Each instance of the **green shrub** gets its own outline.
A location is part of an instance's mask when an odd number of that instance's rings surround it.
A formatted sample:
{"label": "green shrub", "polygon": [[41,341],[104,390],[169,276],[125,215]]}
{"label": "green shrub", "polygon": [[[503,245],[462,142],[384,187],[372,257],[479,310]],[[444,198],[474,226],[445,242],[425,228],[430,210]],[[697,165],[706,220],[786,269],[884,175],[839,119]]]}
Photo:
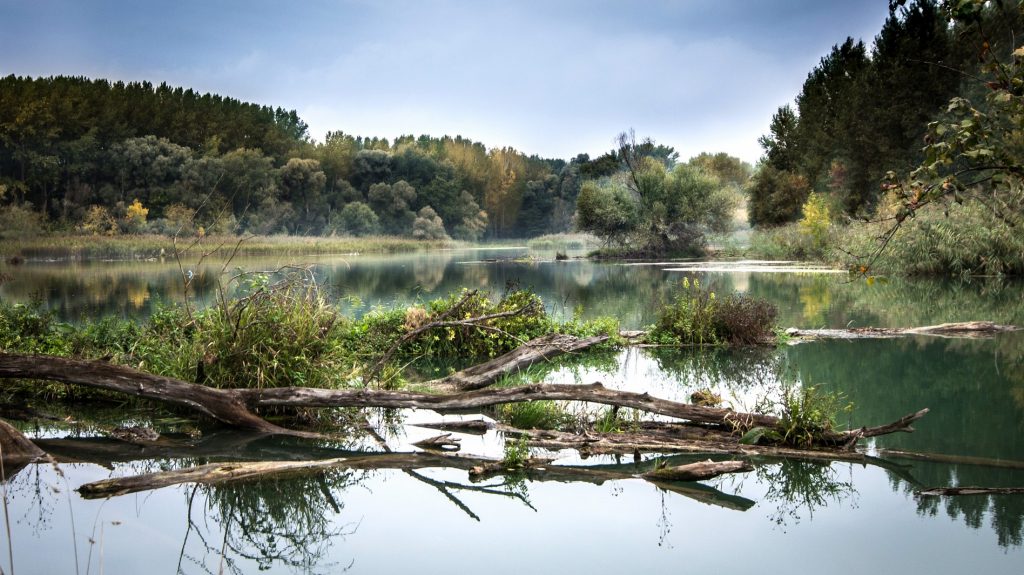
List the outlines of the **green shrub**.
{"label": "green shrub", "polygon": [[715,293],[701,287],[699,280],[695,278],[691,283],[690,278],[684,278],[675,292],[671,302],[661,306],[657,323],[654,332],[655,337],[673,342],[685,345],[713,345],[720,343],[715,327],[714,311],[717,303]]}
{"label": "green shrub", "polygon": [[260,287],[248,296],[204,311],[196,317],[196,336],[201,357],[196,381],[218,387],[262,388],[266,387],[299,386],[331,388],[345,382],[354,367],[351,351],[344,344],[348,321],[322,297],[314,284],[287,281],[279,285]]}
{"label": "green shrub", "polygon": [[719,299],[714,292],[701,287],[699,280],[684,278],[670,302],[660,307],[658,321],[648,335],[649,341],[653,343],[683,345],[756,344],[770,340],[773,336],[774,321],[777,314],[776,308],[766,301],[735,294]]}

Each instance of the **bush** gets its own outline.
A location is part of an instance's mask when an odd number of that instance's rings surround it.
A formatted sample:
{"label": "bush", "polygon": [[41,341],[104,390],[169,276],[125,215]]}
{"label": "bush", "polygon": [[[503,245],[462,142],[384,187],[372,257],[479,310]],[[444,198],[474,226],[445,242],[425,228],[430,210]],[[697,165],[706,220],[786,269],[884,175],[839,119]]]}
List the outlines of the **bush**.
{"label": "bush", "polygon": [[720,299],[715,293],[701,287],[699,280],[684,278],[670,303],[661,306],[657,323],[648,335],[649,340],[658,343],[681,345],[755,344],[769,341],[772,336],[777,309],[767,301],[734,294]]}
{"label": "bush", "polygon": [[767,301],[742,295],[734,294],[720,300],[713,311],[716,336],[721,340],[734,344],[747,345],[763,343],[772,339],[777,313],[776,307]]}

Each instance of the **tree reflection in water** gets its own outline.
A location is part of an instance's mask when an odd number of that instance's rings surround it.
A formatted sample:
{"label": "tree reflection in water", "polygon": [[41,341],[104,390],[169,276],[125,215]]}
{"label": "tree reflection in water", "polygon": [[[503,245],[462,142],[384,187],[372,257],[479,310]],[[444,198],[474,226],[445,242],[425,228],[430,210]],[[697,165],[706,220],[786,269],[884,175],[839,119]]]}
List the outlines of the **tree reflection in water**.
{"label": "tree reflection in water", "polygon": [[766,485],[765,501],[773,503],[775,507],[770,517],[776,525],[784,528],[789,521],[799,524],[805,512],[808,519],[812,519],[816,509],[823,508],[831,504],[839,504],[851,499],[855,508],[857,493],[851,478],[840,479],[841,469],[851,470],[849,464],[827,463],[812,461],[787,459],[775,463],[757,466],[755,472],[758,480]]}
{"label": "tree reflection in water", "polygon": [[[238,560],[254,561],[261,571],[271,569],[275,564],[287,566],[300,573],[334,573],[348,570],[354,561],[345,566],[323,562],[328,550],[338,542],[358,529],[358,522],[345,523],[338,520],[345,505],[334,495],[363,480],[367,472],[348,470],[332,470],[307,477],[265,479],[257,482],[216,486],[195,486],[188,492],[188,526],[183,543],[177,573],[186,573],[187,562],[208,573],[245,573],[245,567]],[[197,522],[193,508],[197,494],[202,494],[207,506],[203,519]],[[200,553],[187,552],[192,534],[200,541]]]}

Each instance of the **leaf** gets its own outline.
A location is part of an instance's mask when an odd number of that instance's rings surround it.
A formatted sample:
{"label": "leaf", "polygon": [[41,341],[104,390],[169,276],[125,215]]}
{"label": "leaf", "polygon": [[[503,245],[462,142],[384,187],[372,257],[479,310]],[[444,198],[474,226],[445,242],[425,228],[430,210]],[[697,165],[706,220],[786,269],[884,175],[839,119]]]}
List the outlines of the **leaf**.
{"label": "leaf", "polygon": [[1016,57],[1024,57],[1024,46],[1018,48],[1011,54]]}
{"label": "leaf", "polygon": [[756,445],[760,438],[766,434],[769,430],[764,427],[754,427],[748,431],[740,438],[739,443],[743,445]]}

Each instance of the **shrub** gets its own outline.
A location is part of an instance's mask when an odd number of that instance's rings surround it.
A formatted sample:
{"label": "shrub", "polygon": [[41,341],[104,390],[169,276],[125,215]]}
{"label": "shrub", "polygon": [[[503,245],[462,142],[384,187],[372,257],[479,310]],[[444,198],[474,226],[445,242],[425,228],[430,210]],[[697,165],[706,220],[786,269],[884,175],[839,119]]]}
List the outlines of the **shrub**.
{"label": "shrub", "polygon": [[695,278],[691,283],[690,278],[684,278],[675,293],[671,302],[661,306],[657,323],[654,330],[656,336],[667,337],[671,342],[687,345],[713,345],[719,342],[715,329],[714,310],[716,303],[715,293],[701,288],[699,280]]}
{"label": "shrub", "polygon": [[749,345],[763,343],[772,339],[777,313],[776,307],[767,301],[742,295],[734,294],[720,300],[714,310],[714,320],[716,336],[720,339],[733,344]]}
{"label": "shrub", "polygon": [[255,388],[289,386],[303,386],[332,388],[345,381],[354,368],[351,353],[344,343],[347,320],[321,296],[315,285],[295,280],[286,280],[277,285],[259,285],[249,296],[203,311],[196,319],[196,332],[201,358],[196,377],[197,382],[219,387],[236,387]]}
{"label": "shrub", "polygon": [[701,287],[699,280],[684,277],[671,302],[661,305],[657,323],[648,335],[649,340],[656,343],[683,345],[751,344],[764,342],[771,338],[777,311],[773,305],[766,301],[735,294],[719,299],[714,292]]}

